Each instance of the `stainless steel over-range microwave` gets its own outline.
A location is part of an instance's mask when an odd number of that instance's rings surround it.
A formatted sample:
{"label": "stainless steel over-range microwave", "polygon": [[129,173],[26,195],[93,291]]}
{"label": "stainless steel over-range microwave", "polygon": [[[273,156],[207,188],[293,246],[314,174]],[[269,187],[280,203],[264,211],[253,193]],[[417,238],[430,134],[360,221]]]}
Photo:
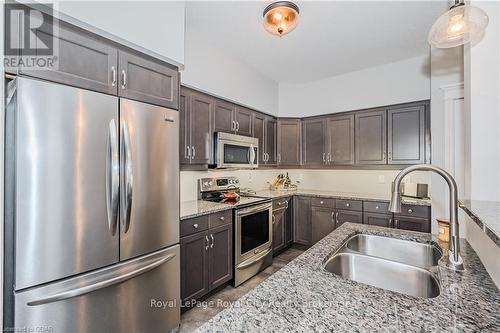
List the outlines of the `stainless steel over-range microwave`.
{"label": "stainless steel over-range microwave", "polygon": [[214,160],[216,168],[258,168],[258,139],[244,136],[220,132],[215,132],[215,145],[214,154],[215,152]]}

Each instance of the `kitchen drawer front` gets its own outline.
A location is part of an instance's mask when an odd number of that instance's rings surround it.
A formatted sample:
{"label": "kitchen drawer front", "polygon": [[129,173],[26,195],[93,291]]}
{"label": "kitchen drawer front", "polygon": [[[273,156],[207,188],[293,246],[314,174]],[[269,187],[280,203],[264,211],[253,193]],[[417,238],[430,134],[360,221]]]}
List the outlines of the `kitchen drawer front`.
{"label": "kitchen drawer front", "polygon": [[389,207],[389,203],[387,202],[366,201],[365,201],[364,200],[363,207],[363,211],[366,212],[371,212],[376,213],[385,214],[389,213],[388,209]]}
{"label": "kitchen drawer front", "polygon": [[209,227],[212,228],[232,223],[232,210],[227,210],[222,212],[216,213],[209,215]]}
{"label": "kitchen drawer front", "polygon": [[290,204],[290,197],[283,197],[285,198],[281,198],[273,200],[273,210],[284,208],[287,209]]}
{"label": "kitchen drawer front", "polygon": [[363,209],[363,202],[360,200],[353,200],[337,199],[336,202],[336,207],[337,209],[341,209],[357,211],[362,211]]}
{"label": "kitchen drawer front", "polygon": [[363,215],[363,224],[379,226],[385,227],[389,227],[389,228],[393,227],[393,218],[392,214],[382,214],[370,212],[365,212]]}
{"label": "kitchen drawer front", "polygon": [[430,218],[430,206],[414,205],[403,204],[401,208],[401,212],[397,214],[400,215],[414,217],[426,218]]}
{"label": "kitchen drawer front", "polygon": [[363,222],[363,212],[359,211],[340,210],[336,210],[335,213],[335,220],[336,228],[340,227],[343,224],[347,222],[353,223],[357,223],[362,224]]}
{"label": "kitchen drawer front", "polygon": [[431,232],[431,223],[430,219],[413,217],[404,216],[396,214],[394,216],[394,228],[412,231],[424,232],[429,233]]}
{"label": "kitchen drawer front", "polygon": [[205,216],[201,216],[189,219],[183,220],[180,221],[180,237],[182,237],[193,234],[200,231],[207,230],[209,225],[209,216],[207,215],[203,215]]}
{"label": "kitchen drawer front", "polygon": [[331,198],[312,198],[311,201],[311,205],[314,206],[321,207],[325,207],[334,208],[335,206],[335,199]]}

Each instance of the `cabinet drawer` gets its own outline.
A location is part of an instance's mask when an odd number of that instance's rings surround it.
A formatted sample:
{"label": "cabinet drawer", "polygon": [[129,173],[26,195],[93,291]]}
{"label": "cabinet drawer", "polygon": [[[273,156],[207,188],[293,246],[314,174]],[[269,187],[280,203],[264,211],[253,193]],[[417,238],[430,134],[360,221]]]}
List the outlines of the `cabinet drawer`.
{"label": "cabinet drawer", "polygon": [[364,200],[363,207],[363,211],[376,213],[387,214],[388,212],[389,204],[390,203],[386,202],[365,201]]}
{"label": "cabinet drawer", "polygon": [[[291,197],[284,197],[286,198],[275,199],[273,202],[273,210],[284,208],[287,209],[290,204],[289,202],[290,198]],[[288,203],[288,206],[287,205]]]}
{"label": "cabinet drawer", "polygon": [[209,225],[209,216],[207,215],[180,221],[180,237],[186,236],[200,231],[207,230]]}
{"label": "cabinet drawer", "polygon": [[363,223],[368,225],[372,225],[386,227],[392,227],[393,223],[392,214],[382,214],[370,212],[365,212],[363,215]]}
{"label": "cabinet drawer", "polygon": [[426,218],[430,218],[430,206],[414,205],[403,204],[401,208],[401,212],[398,215],[414,217]]}
{"label": "cabinet drawer", "polygon": [[336,207],[337,209],[341,209],[357,211],[362,211],[363,209],[363,202],[360,200],[351,200],[337,199],[336,202]]}
{"label": "cabinet drawer", "polygon": [[325,207],[334,208],[335,206],[335,199],[329,198],[312,198],[311,201],[312,206]]}
{"label": "cabinet drawer", "polygon": [[431,231],[431,226],[430,219],[412,217],[396,215],[394,217],[394,227],[398,229],[430,233]]}
{"label": "cabinet drawer", "polygon": [[222,212],[216,213],[209,215],[209,227],[212,228],[232,223],[232,210],[228,210]]}

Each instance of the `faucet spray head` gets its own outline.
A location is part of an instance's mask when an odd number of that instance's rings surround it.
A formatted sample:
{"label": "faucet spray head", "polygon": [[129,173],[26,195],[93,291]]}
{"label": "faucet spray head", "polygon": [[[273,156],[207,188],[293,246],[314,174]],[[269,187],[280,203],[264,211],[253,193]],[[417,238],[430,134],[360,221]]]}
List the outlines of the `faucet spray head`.
{"label": "faucet spray head", "polygon": [[401,212],[401,194],[398,187],[397,190],[394,182],[392,185],[392,191],[391,198],[389,206],[389,211],[394,213],[398,213]]}

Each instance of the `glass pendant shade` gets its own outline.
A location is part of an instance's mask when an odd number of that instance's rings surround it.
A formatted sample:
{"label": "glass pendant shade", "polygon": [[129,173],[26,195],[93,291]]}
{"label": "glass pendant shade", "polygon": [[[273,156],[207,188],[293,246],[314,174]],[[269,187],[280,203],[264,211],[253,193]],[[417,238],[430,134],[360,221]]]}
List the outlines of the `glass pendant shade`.
{"label": "glass pendant shade", "polygon": [[428,43],[437,48],[450,48],[465,44],[470,42],[474,43],[481,39],[484,33],[489,21],[487,14],[482,9],[475,7],[462,4],[454,7],[439,17],[430,30],[428,37]]}
{"label": "glass pendant shade", "polygon": [[270,5],[265,9],[263,14],[264,22],[264,28],[270,33],[275,35],[282,36],[292,31],[298,24],[299,12],[299,8],[294,4],[290,2],[286,1],[279,1]]}

